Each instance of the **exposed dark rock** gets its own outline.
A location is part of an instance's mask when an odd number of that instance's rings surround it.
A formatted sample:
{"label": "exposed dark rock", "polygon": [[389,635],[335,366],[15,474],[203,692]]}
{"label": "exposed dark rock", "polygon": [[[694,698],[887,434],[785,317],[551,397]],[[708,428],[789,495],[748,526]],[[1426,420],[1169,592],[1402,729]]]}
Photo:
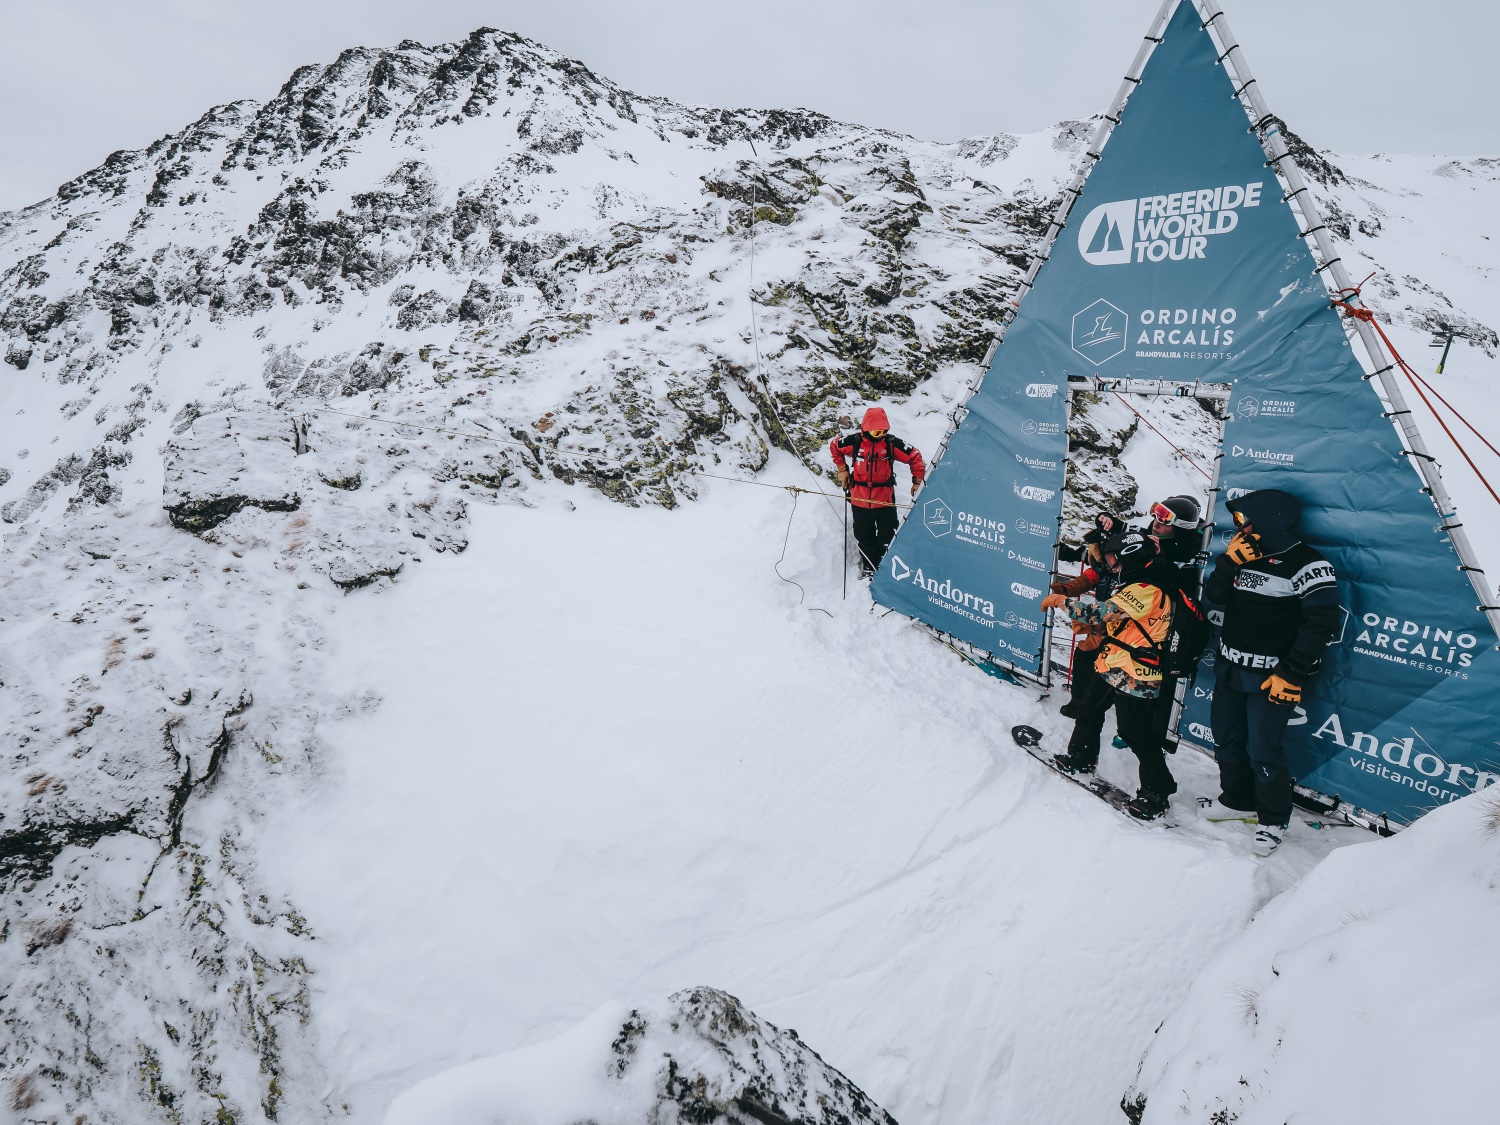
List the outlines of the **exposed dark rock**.
{"label": "exposed dark rock", "polygon": [[1273,126],[1278,128],[1286,143],[1287,148],[1300,170],[1310,179],[1326,187],[1343,186],[1349,182],[1344,172],[1311,147],[1280,118],[1272,115],[1263,126],[1262,135]]}
{"label": "exposed dark rock", "polygon": [[36,881],[50,877],[53,861],[64,848],[71,846],[90,848],[105,836],[132,830],[136,814],[128,812],[116,816],[95,820],[52,822],[0,832],[0,888],[9,889],[18,881]]}
{"label": "exposed dark rock", "polygon": [[0,520],[9,523],[23,522],[38,509],[59,489],[78,480],[89,463],[75,453],[62,459],[35,482],[24,496],[11,501],[0,508]]}
{"label": "exposed dark rock", "polygon": [[842,1073],[830,1066],[791,1030],[783,1030],[749,1010],[735,997],[717,989],[700,986],[671,995],[663,1012],[635,1010],[626,1019],[612,1045],[608,1074],[616,1080],[643,1069],[654,1074],[654,1101],[646,1119],[728,1125],[896,1125],[894,1119]]}

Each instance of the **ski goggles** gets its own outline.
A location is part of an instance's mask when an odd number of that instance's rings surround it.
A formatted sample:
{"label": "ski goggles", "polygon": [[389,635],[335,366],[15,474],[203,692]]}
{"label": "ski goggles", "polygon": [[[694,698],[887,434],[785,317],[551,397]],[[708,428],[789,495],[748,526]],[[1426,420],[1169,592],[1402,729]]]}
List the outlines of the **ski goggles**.
{"label": "ski goggles", "polygon": [[1150,514],[1154,520],[1166,525],[1172,525],[1178,518],[1177,514],[1163,503],[1157,502],[1150,508]]}
{"label": "ski goggles", "polygon": [[1237,528],[1243,527],[1247,521],[1243,511],[1234,510],[1232,514],[1234,525]]}
{"label": "ski goggles", "polygon": [[888,431],[884,429],[878,429],[874,430],[866,431],[869,437],[877,439],[882,438],[886,435]]}

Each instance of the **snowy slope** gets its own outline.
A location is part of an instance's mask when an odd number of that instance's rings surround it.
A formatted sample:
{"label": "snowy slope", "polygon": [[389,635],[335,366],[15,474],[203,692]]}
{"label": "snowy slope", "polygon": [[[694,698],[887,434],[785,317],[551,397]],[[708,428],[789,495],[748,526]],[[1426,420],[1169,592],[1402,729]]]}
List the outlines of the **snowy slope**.
{"label": "snowy slope", "polygon": [[1156,1033],[1131,1096],[1135,1123],[1232,1121],[1242,1125],[1295,1121],[1439,1121],[1461,1125],[1495,1121],[1494,1091],[1488,1076],[1500,1025],[1494,990],[1478,982],[1471,969],[1489,960],[1500,915],[1500,806],[1492,795],[1477,794],[1433,813],[1396,838],[1340,851],[1265,911],[1200,974],[1182,1008]]}
{"label": "snowy slope", "polygon": [[[1208,838],[1133,824],[1019,756],[1004,732],[1022,720],[1061,734],[1067,725],[1028,693],[983,677],[898,617],[873,618],[863,592],[841,601],[836,559],[842,525],[820,505],[799,506],[783,574],[806,587],[806,603],[772,572],[792,504],[779,494],[716,483],[707,501],[682,512],[626,511],[597,499],[475,514],[470,550],[439,572],[426,567],[380,617],[346,616],[332,646],[343,690],[374,689],[383,705],[327,733],[339,772],[319,803],[268,817],[252,842],[266,877],[311,904],[324,946],[313,1026],[334,1060],[336,1098],[360,1120],[377,1120],[385,1096],[451,1061],[502,1051],[565,1029],[610,997],[635,999],[711,981],[780,1025],[793,1027],[899,1120],[1110,1120],[1145,1037],[1170,1011],[1196,966],[1311,860],[1299,855],[1267,871],[1249,857],[1243,832]],[[600,612],[558,629],[563,601],[581,594]],[[1357,832],[1302,830],[1310,853]],[[1080,1054],[1092,1063],[1063,1086],[1057,1065]]]}
{"label": "snowy slope", "polygon": [[[984,678],[896,619],[874,617],[861,589],[841,600],[839,511],[749,483],[815,486],[800,464],[866,402],[879,401],[929,451],[970,379],[1086,132],[1082,125],[940,146],[794,111],[725,111],[644,98],[520,37],[482,30],[458,45],[355,51],[298,72],[272,102],[225,105],[142,152],[121,152],[32,207],[0,216],[0,744],[0,980],[0,1061],[22,1119],[309,1120],[326,1111],[376,1122],[397,1091],[446,1067],[560,1032],[605,1002],[717,985],[808,1040],[902,1121],[1110,1120],[1147,1039],[1212,951],[1343,837],[1305,824],[1272,865],[1252,864],[1239,837],[1184,825],[1189,795],[1210,785],[1206,762],[1175,763],[1187,782],[1174,829],[1131,826],[1014,753],[1003,731],[1026,720],[1059,737],[1064,725],[1032,696]],[[1444,392],[1491,418],[1497,259],[1476,231],[1494,211],[1493,163],[1391,157],[1324,172],[1318,192],[1349,215],[1351,248],[1387,268],[1371,296],[1416,346],[1438,321],[1470,326]],[[1202,486],[1127,419],[1120,496]],[[1152,416],[1169,434],[1202,440],[1202,418]],[[1475,536],[1500,561],[1497,522]],[[1105,768],[1126,784],[1134,767],[1113,755]]]}

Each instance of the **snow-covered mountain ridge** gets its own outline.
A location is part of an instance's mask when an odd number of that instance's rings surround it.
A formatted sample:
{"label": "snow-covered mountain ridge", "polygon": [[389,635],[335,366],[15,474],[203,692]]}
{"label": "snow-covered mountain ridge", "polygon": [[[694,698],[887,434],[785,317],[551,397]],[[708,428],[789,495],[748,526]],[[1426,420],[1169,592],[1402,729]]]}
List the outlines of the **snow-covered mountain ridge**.
{"label": "snow-covered mountain ridge", "polygon": [[[233,102],[140,152],[120,152],[35,205],[0,217],[0,519],[4,519],[0,667],[0,870],[7,888],[0,971],[6,979],[4,1069],[26,1083],[16,1112],[138,1121],[143,1102],[164,1120],[309,1118],[325,1095],[324,1059],[306,1031],[318,945],[301,906],[261,877],[247,839],[266,808],[299,799],[329,771],[319,727],[378,706],[371,692],[331,684],[326,650],[342,597],[390,596],[401,577],[466,547],[469,503],[552,504],[578,483],[626,504],[672,506],[697,497],[703,473],[749,478],[782,447],[808,457],[865,401],[884,400],[936,429],[973,375],[1087,132],[1083,124],[937,145],[795,111],[712,110],[637,95],[522,37],[482,29],[460,44],[349,50],[331,65],[302,68],[269,103]],[[1500,173],[1493,161],[1317,160],[1321,201],[1352,253],[1396,256],[1366,292],[1406,328],[1463,327],[1486,352],[1495,349],[1494,254],[1453,242],[1446,263],[1411,257],[1390,232],[1447,219],[1452,192],[1493,201]]]}

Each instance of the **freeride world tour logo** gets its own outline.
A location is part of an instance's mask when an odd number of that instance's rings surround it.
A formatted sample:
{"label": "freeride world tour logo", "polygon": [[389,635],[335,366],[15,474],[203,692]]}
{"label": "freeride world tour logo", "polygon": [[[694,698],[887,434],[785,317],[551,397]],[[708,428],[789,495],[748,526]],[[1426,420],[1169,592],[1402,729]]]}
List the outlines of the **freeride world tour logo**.
{"label": "freeride world tour logo", "polygon": [[1088,213],[1079,229],[1078,250],[1086,262],[1099,266],[1205,258],[1210,237],[1232,232],[1238,226],[1240,209],[1260,206],[1263,182],[1198,189],[1099,204]]}

